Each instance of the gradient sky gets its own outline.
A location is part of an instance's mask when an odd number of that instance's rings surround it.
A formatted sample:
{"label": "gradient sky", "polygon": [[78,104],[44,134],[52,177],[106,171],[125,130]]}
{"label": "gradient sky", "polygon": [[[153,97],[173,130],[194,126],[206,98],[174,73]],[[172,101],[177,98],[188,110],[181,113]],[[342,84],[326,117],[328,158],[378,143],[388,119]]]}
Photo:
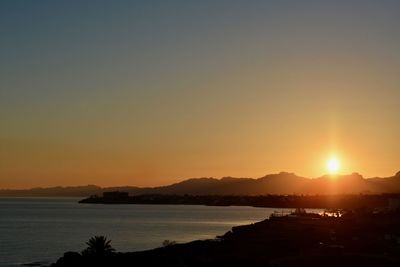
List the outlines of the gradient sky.
{"label": "gradient sky", "polygon": [[154,186],[179,181],[185,178],[214,176],[259,177],[271,172],[288,171],[307,177],[316,177],[326,173],[325,162],[333,153],[341,160],[343,173],[359,172],[365,176],[391,176],[400,169],[400,1],[392,1],[156,1],[11,1],[0,1],[0,188],[23,188],[41,186],[98,184],[103,186],[118,185]]}

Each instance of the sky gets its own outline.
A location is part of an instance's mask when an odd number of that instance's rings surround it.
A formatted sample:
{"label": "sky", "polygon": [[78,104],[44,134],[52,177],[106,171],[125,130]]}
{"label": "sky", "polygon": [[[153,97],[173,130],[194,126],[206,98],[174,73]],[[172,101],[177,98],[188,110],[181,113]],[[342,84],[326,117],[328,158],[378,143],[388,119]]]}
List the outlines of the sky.
{"label": "sky", "polygon": [[333,156],[340,160],[342,173],[358,172],[367,177],[390,177],[400,170],[400,1],[285,1],[152,1],[36,1],[4,0],[0,5],[0,188],[27,188],[41,186],[96,184],[102,186],[125,185],[151,186],[164,185],[192,177],[260,177],[266,174],[286,171],[312,178],[326,174],[326,161]]}

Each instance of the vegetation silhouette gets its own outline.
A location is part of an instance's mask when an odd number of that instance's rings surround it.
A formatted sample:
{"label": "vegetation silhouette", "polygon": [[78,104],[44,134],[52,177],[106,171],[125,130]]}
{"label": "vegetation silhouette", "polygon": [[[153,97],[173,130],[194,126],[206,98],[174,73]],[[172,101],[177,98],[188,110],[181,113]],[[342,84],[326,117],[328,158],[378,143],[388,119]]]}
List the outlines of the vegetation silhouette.
{"label": "vegetation silhouette", "polygon": [[111,254],[116,251],[115,250],[111,245],[111,240],[106,240],[108,239],[104,236],[95,236],[91,238],[90,238],[88,242],[85,243],[89,246],[84,250],[82,251],[82,255],[92,256],[99,257],[103,257]]}
{"label": "vegetation silhouette", "polygon": [[162,246],[165,247],[176,245],[176,241],[166,240],[165,239],[162,243]]}
{"label": "vegetation silhouette", "polygon": [[79,267],[88,266],[114,266],[110,265],[114,260],[115,253],[115,249],[111,245],[111,240],[109,240],[104,236],[94,236],[85,243],[89,246],[80,253],[76,252],[66,252],[63,257],[58,260],[55,264],[52,264],[52,266],[56,266],[69,267],[75,266]]}

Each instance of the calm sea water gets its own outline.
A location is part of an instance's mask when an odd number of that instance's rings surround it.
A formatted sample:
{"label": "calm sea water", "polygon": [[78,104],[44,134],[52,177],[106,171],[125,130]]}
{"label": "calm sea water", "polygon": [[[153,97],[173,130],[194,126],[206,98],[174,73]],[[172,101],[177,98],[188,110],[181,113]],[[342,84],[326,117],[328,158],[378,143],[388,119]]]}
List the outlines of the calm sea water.
{"label": "calm sea water", "polygon": [[0,198],[0,267],[12,266],[39,261],[44,262],[53,262],[67,251],[80,251],[85,248],[85,242],[94,235],[105,235],[112,240],[112,245],[119,251],[133,251],[153,248],[161,246],[162,241],[167,239],[179,242],[185,242],[193,240],[213,238],[217,235],[221,235],[230,230],[233,226],[252,223],[266,218],[276,209],[245,207],[219,207],[172,205],[112,205],[78,204],[76,198]]}

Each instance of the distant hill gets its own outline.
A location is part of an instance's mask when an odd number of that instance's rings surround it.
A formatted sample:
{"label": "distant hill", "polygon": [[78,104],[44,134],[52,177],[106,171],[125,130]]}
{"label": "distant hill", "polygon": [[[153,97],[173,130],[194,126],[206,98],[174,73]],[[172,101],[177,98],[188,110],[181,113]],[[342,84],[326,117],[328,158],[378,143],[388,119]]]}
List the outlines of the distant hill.
{"label": "distant hill", "polygon": [[349,175],[328,176],[328,175],[312,179],[298,176],[293,173],[282,172],[278,174],[270,174],[257,179],[249,178],[241,178],[225,177],[220,179],[210,178],[194,178],[166,186],[145,188],[129,186],[121,187],[99,187],[94,185],[70,187],[62,187],[36,188],[24,190],[10,190],[4,189],[0,190],[0,196],[5,196],[66,197],[83,197],[98,194],[107,191],[126,191],[132,194],[173,194],[182,195],[186,194],[195,195],[253,195],[276,194],[295,194],[299,195],[304,194],[313,195],[317,194],[321,195],[328,194],[353,194],[400,193],[400,172],[393,176],[384,178],[363,178],[360,174],[356,173]]}

